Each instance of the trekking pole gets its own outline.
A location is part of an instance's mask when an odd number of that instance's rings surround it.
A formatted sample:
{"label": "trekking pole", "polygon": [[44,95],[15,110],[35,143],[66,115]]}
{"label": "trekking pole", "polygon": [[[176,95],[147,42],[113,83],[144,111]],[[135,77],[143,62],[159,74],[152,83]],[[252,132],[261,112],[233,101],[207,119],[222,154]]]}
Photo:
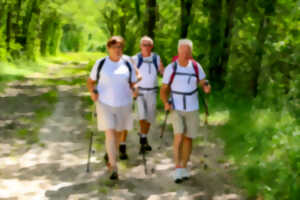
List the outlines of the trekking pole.
{"label": "trekking pole", "polygon": [[[207,103],[203,95],[202,96],[202,92],[199,91],[199,94],[201,95],[199,95],[204,106],[205,110],[205,125],[209,124],[208,123],[208,117],[209,115]],[[207,80],[206,79],[204,85],[207,86],[209,86],[209,81]]]}
{"label": "trekking pole", "polygon": [[[90,172],[90,159],[92,151],[93,137],[94,131],[91,131],[90,136],[89,146],[88,153],[87,169],[86,170],[87,173]],[[92,114],[92,121],[94,121],[95,114],[95,110],[94,112],[95,109],[93,109]]]}
{"label": "trekking pole", "polygon": [[86,172],[88,172],[86,173],[90,172],[90,160],[92,148],[93,135],[93,131],[91,131],[90,136],[90,140],[88,152],[88,159]]}
{"label": "trekking pole", "polygon": [[165,130],[167,119],[169,112],[170,111],[166,111],[165,116],[165,117],[162,127],[160,137],[161,141],[160,145],[158,149],[162,149],[161,148],[163,141],[164,130]]}
{"label": "trekking pole", "polygon": [[146,176],[147,174],[147,162],[146,157],[146,153],[145,149],[142,153],[143,164],[144,166],[144,172]]}
{"label": "trekking pole", "polygon": [[205,109],[205,125],[209,124],[208,123],[208,119],[209,113],[207,104],[205,100],[205,99],[201,93],[200,92],[200,97]]}

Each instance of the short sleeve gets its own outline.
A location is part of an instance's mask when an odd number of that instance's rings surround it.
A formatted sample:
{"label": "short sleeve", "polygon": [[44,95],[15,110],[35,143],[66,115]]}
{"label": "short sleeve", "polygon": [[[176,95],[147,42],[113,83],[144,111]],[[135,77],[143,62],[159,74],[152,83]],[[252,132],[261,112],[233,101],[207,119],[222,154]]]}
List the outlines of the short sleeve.
{"label": "short sleeve", "polygon": [[172,64],[169,64],[166,68],[163,75],[163,82],[162,80],[163,84],[169,84],[170,79],[172,72]]}
{"label": "short sleeve", "polygon": [[129,62],[131,69],[131,82],[133,83],[137,81],[137,79],[135,69],[133,66],[134,65],[130,62]]}
{"label": "short sleeve", "polygon": [[199,80],[201,80],[205,79],[206,75],[202,67],[198,62],[197,64],[199,72],[198,77],[199,75],[198,79],[199,77]]}
{"label": "short sleeve", "polygon": [[133,60],[133,65],[135,65],[136,67],[137,63],[137,55],[135,55],[131,57],[132,62]]}
{"label": "short sleeve", "polygon": [[157,55],[157,65],[159,68],[160,64],[160,57],[161,56]]}
{"label": "short sleeve", "polygon": [[96,81],[97,77],[97,69],[99,65],[99,64],[102,59],[100,59],[96,61],[90,73],[90,78],[94,81]]}

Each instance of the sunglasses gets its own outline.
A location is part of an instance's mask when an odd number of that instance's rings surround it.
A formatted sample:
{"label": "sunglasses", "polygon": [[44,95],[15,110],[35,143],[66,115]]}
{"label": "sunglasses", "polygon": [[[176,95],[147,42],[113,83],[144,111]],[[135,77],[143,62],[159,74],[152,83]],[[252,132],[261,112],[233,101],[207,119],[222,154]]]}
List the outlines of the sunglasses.
{"label": "sunglasses", "polygon": [[123,49],[123,46],[119,45],[114,45],[110,47],[113,49]]}
{"label": "sunglasses", "polygon": [[153,46],[151,45],[153,44],[142,44],[142,46],[149,47]]}

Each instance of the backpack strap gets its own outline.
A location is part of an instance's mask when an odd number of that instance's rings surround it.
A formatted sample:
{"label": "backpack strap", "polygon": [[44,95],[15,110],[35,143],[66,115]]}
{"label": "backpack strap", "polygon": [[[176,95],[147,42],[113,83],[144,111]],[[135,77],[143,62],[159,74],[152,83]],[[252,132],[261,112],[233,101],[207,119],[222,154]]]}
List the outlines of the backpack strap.
{"label": "backpack strap", "polygon": [[[158,74],[158,66],[157,59],[157,55],[158,54],[154,53],[153,52],[152,61],[157,72]],[[140,68],[143,62],[143,58],[140,52],[137,56],[138,60],[137,65],[138,70]]]}
{"label": "backpack strap", "polygon": [[192,61],[192,64],[196,75],[197,81],[197,86],[198,88],[199,78],[199,71],[197,63],[194,59],[190,60]]}
{"label": "backpack strap", "polygon": [[96,83],[98,84],[100,77],[100,73],[103,66],[106,58],[103,58],[99,63],[97,69],[96,79]]}
{"label": "backpack strap", "polygon": [[177,62],[175,61],[173,65],[173,71],[171,75],[170,80],[168,84],[169,87],[171,87],[172,82],[173,84],[174,79],[177,69]]}
{"label": "backpack strap", "polygon": [[129,73],[129,80],[128,81],[131,86],[132,80],[131,82],[132,78],[132,68],[130,63],[128,63],[130,62],[124,59],[124,61],[128,69]]}
{"label": "backpack strap", "polygon": [[141,66],[143,62],[143,58],[140,52],[137,56],[138,60],[137,66],[138,70]]}
{"label": "backpack strap", "polygon": [[[107,58],[103,58],[99,63],[97,68],[96,83],[98,84],[100,77],[100,73],[103,66],[105,62],[105,59]],[[129,81],[128,81],[131,85],[132,80],[131,82],[132,76],[132,69],[130,63],[126,60],[124,58],[124,61],[128,69],[129,73]]]}
{"label": "backpack strap", "polygon": [[153,63],[158,74],[159,69],[158,68],[157,58],[157,54],[155,53],[153,53],[153,58],[152,56],[153,62]]}

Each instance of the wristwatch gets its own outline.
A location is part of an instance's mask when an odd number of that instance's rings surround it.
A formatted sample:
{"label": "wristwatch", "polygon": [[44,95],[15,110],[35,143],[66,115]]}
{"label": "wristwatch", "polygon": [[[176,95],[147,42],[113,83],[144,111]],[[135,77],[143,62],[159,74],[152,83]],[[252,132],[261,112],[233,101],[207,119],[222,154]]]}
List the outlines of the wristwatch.
{"label": "wristwatch", "polygon": [[97,89],[93,89],[93,93],[95,94],[99,94],[98,93]]}
{"label": "wristwatch", "polygon": [[209,81],[207,80],[205,80],[204,85],[207,86],[209,85]]}

